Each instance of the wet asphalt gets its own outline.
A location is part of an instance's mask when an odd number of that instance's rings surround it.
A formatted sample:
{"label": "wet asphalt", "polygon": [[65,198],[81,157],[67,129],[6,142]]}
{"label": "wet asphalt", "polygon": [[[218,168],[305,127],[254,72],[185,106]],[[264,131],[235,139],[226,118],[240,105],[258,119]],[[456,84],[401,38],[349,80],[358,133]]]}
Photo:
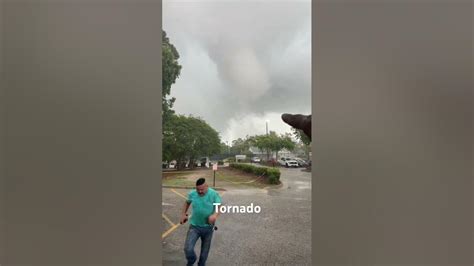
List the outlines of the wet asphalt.
{"label": "wet asphalt", "polygon": [[[281,168],[281,180],[283,185],[278,188],[229,187],[222,195],[223,204],[231,205],[246,206],[252,203],[261,207],[261,213],[230,213],[220,215],[217,223],[218,229],[214,234],[207,265],[311,265],[311,173],[303,171],[299,168],[293,169]],[[186,234],[189,224],[185,224],[170,232],[163,240],[163,265],[186,265],[183,249]],[[163,188],[163,212],[173,223],[177,224],[184,199],[169,189]],[[172,226],[163,219],[164,232]],[[176,189],[176,192],[186,195],[188,190]],[[200,241],[198,241],[195,250],[199,254]]]}

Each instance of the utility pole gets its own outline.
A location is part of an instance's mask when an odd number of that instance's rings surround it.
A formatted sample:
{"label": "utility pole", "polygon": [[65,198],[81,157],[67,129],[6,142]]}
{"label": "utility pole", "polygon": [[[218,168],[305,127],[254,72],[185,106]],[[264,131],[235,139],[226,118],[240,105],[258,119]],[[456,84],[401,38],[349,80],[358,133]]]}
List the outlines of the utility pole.
{"label": "utility pole", "polygon": [[[266,122],[266,134],[268,137],[268,120],[264,121]],[[267,162],[269,159],[269,152],[267,148]]]}

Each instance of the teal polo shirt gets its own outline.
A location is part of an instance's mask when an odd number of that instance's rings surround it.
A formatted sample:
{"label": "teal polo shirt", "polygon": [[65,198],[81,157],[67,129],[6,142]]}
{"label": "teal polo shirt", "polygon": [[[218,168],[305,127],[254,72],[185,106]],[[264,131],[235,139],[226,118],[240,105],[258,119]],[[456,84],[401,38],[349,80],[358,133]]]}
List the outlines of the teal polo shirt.
{"label": "teal polo shirt", "polygon": [[201,196],[197,193],[196,189],[192,190],[188,194],[187,202],[192,205],[192,214],[190,220],[190,224],[196,226],[205,227],[209,227],[212,225],[208,224],[208,217],[215,212],[215,207],[212,203],[221,203],[221,199],[219,194],[212,188],[208,188],[208,189],[205,195]]}

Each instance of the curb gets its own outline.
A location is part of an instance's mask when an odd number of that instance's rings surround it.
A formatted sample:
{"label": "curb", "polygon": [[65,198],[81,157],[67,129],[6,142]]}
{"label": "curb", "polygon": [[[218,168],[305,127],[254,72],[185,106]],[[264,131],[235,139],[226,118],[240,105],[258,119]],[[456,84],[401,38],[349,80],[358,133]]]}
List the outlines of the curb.
{"label": "curb", "polygon": [[[180,186],[166,185],[162,185],[162,188],[169,188],[186,189],[195,189],[195,186]],[[217,191],[227,191],[226,189],[219,187],[214,187],[210,186],[208,187],[212,188]]]}

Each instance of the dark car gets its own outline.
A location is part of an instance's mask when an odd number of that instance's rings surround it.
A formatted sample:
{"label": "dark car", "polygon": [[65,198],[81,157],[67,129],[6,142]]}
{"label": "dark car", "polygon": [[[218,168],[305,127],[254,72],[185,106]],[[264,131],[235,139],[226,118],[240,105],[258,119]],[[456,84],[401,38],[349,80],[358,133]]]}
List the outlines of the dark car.
{"label": "dark car", "polygon": [[297,161],[297,162],[300,167],[304,167],[309,166],[308,162],[304,160],[299,158],[296,158],[293,160]]}

